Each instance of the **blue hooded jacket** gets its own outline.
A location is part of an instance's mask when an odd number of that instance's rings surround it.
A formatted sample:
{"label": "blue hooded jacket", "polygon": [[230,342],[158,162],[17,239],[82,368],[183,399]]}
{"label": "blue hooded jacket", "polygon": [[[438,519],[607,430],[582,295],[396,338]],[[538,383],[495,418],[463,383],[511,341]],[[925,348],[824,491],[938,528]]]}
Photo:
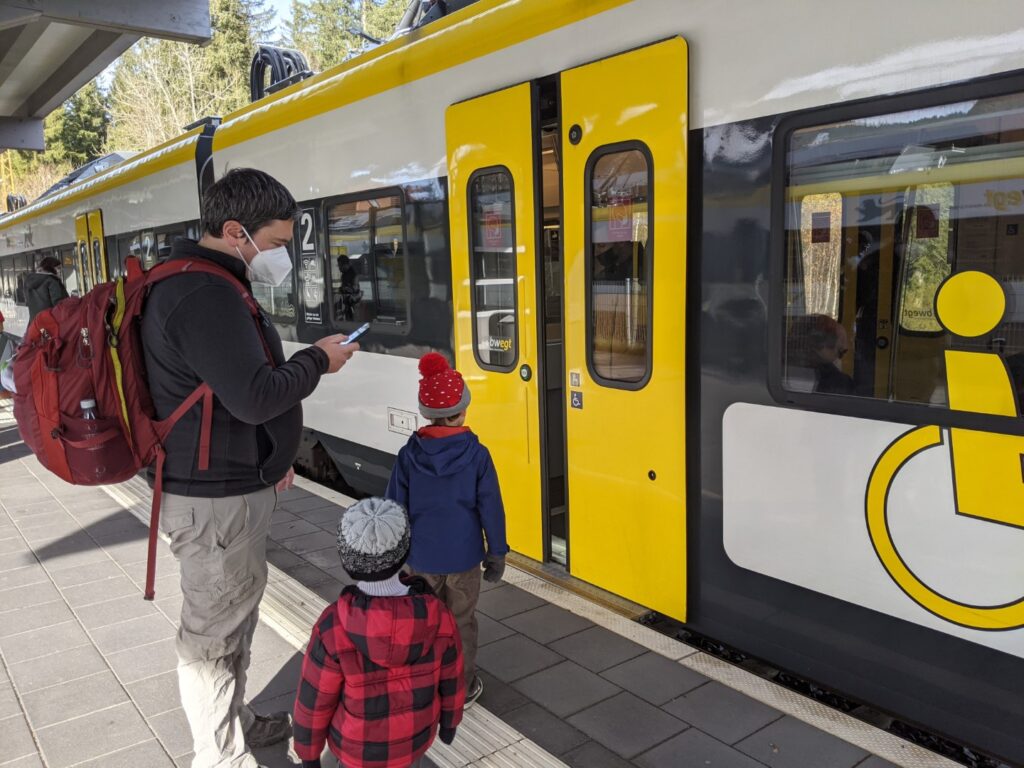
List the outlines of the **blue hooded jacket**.
{"label": "blue hooded jacket", "polygon": [[509,550],[506,539],[505,518],[497,474],[489,452],[468,429],[427,427],[412,436],[398,454],[386,493],[387,497],[400,503],[408,510],[411,528],[411,546],[408,563],[417,573],[446,574],[463,572],[479,566],[485,557],[484,532],[487,538],[487,553],[503,557]]}

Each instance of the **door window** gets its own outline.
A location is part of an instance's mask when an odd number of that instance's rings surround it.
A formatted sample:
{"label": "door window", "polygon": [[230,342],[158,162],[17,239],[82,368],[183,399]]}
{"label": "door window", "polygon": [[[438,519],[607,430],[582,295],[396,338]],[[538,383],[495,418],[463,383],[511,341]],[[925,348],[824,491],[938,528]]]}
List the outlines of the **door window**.
{"label": "door window", "polygon": [[511,370],[517,361],[516,255],[513,182],[506,168],[478,171],[471,177],[469,188],[469,226],[471,293],[473,325],[476,357],[482,367],[505,371]]}
{"label": "door window", "polygon": [[635,388],[643,385],[650,373],[651,264],[652,256],[649,222],[652,206],[651,191],[652,187],[651,166],[647,149],[638,143],[596,149],[587,164],[588,203],[587,208],[588,258],[589,363],[595,380],[606,385]]}

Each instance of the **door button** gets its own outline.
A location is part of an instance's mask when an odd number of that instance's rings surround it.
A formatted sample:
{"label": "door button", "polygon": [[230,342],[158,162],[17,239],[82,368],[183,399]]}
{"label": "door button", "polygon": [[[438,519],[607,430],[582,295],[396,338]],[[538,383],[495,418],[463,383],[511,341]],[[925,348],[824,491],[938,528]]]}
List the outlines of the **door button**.
{"label": "door button", "polygon": [[519,370],[519,374],[521,378],[524,382],[530,381],[532,377],[532,372],[530,366],[524,363]]}

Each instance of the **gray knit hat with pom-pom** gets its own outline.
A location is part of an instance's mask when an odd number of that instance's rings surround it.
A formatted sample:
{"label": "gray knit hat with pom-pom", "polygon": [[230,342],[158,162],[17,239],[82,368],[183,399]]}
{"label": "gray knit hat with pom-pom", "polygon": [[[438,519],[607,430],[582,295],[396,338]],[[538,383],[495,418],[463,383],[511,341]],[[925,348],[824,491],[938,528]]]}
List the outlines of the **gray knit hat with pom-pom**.
{"label": "gray knit hat with pom-pom", "polygon": [[364,499],[350,506],[341,516],[338,527],[338,550],[342,565],[352,578],[359,581],[381,581],[389,578],[400,570],[408,555],[410,544],[410,530],[407,512],[401,504],[391,500],[373,497]]}

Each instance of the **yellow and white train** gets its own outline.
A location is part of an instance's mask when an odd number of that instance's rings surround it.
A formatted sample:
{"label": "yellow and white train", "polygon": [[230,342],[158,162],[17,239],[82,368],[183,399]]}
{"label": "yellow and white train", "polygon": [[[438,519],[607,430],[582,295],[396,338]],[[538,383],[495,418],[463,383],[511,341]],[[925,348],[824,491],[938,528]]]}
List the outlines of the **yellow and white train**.
{"label": "yellow and white train", "polygon": [[1024,431],[1020,418],[1024,366],[1024,14],[1010,0],[840,4],[634,0],[483,0],[0,219],[0,307],[15,338],[23,331],[27,310],[16,301],[18,275],[47,253],[60,255],[70,291],[118,276],[128,252],[154,263],[174,235],[196,235],[203,187],[231,167],[258,166],[285,182],[301,202],[292,282],[257,296],[292,349],[372,320],[361,354],[306,401],[307,442],[299,461],[313,474],[337,474],[362,493],[382,490],[396,451],[418,425],[416,359],[430,349],[452,356],[474,392],[469,422],[494,453],[505,494],[510,540],[516,551],[684,623],[687,627],[869,705],[1015,764],[1024,764]]}

